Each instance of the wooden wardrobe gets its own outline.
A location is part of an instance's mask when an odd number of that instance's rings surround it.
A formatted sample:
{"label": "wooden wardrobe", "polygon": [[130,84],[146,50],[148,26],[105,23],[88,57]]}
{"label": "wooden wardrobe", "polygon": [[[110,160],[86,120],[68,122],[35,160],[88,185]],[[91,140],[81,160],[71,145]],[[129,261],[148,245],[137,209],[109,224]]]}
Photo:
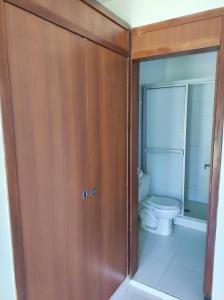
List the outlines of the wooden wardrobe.
{"label": "wooden wardrobe", "polygon": [[58,1],[42,0],[1,1],[1,68],[0,72],[1,98],[5,141],[15,269],[18,300],[107,300],[127,274],[127,230],[128,118],[128,29],[95,10],[81,1],[75,0]]}

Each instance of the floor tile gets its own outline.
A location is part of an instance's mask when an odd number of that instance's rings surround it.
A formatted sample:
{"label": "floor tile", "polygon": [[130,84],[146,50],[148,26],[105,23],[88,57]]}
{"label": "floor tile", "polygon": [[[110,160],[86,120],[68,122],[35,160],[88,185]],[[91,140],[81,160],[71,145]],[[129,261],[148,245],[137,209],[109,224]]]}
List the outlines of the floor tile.
{"label": "floor tile", "polygon": [[148,232],[144,230],[140,230],[139,239],[139,269],[134,278],[137,281],[150,287],[155,288],[181,299],[186,300],[199,300],[203,299],[203,294],[202,290],[203,282],[203,275],[206,240],[206,233],[175,225],[173,235],[166,237],[161,236]]}
{"label": "floor tile", "polygon": [[149,258],[148,257],[151,253],[158,238],[157,235],[153,234],[143,230],[140,231],[145,233],[143,234],[145,235],[141,234],[139,242],[139,262],[142,263],[145,259]]}
{"label": "floor tile", "polygon": [[157,284],[166,270],[168,266],[169,263],[165,261],[158,259],[154,257],[148,256],[144,261],[140,262],[139,268],[137,272],[134,277],[134,281],[135,280],[143,284],[147,285],[151,287],[156,287]]}
{"label": "floor tile", "polygon": [[160,259],[169,262],[173,259],[176,254],[182,243],[186,240],[186,242],[191,242],[190,237],[188,238],[189,231],[184,228],[179,226],[175,226],[174,229],[174,233],[170,236],[165,237],[163,236],[158,235],[142,230],[140,230],[139,251],[139,256],[140,262],[143,262],[149,255]]}
{"label": "floor tile", "polygon": [[179,250],[171,263],[178,266],[187,268],[195,271],[204,272],[205,253],[205,249],[189,247],[189,246],[186,245],[180,249]]}
{"label": "floor tile", "polygon": [[157,286],[157,289],[167,293],[183,300],[204,300],[203,293],[203,273],[194,271],[181,267],[170,265],[161,280]]}
{"label": "floor tile", "polygon": [[120,291],[119,290],[109,299],[112,300],[163,300],[159,298],[149,294],[135,287],[131,286],[128,286]]}
{"label": "floor tile", "polygon": [[198,231],[190,229],[189,230],[188,234],[185,238],[185,239],[177,253],[172,263],[175,265],[185,267],[195,271],[204,272],[205,253],[206,245],[206,234],[203,232]]}
{"label": "floor tile", "polygon": [[202,252],[205,251],[206,243],[206,233],[204,232],[199,231],[191,229],[189,229],[188,231],[188,235],[184,238],[183,244],[182,242],[182,247],[187,247],[193,249],[197,249],[197,250]]}
{"label": "floor tile", "polygon": [[162,239],[157,239],[154,244],[150,252],[150,256],[152,256],[166,261],[169,262],[172,260],[180,246],[181,241],[178,239],[174,239],[167,237],[162,237]]}

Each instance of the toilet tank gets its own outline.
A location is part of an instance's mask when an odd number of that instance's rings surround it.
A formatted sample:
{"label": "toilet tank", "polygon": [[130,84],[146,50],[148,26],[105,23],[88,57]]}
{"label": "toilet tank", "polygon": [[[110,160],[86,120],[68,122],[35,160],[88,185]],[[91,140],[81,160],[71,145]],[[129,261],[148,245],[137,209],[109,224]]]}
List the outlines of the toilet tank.
{"label": "toilet tank", "polygon": [[150,196],[150,175],[146,173],[147,174],[144,174],[140,173],[140,175],[138,179],[139,183],[138,202],[139,201],[141,201]]}

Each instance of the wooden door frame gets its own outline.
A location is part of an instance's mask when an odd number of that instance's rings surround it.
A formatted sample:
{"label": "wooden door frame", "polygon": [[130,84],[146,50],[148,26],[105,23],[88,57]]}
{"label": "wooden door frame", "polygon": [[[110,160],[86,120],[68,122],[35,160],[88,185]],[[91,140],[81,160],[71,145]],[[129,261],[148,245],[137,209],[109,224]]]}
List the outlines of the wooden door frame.
{"label": "wooden door frame", "polygon": [[130,132],[129,141],[129,148],[130,146],[129,157],[130,161],[129,162],[129,246],[129,275],[132,276],[136,273],[138,266],[138,209],[138,178],[137,174],[138,158],[138,136],[139,114],[139,62],[138,61],[134,62],[130,62],[130,74],[129,78],[130,92],[130,106],[129,111],[130,115],[129,120],[130,123],[129,128]]}
{"label": "wooden door frame", "polygon": [[[218,49],[216,77],[216,87],[213,126],[213,144],[211,160],[210,188],[209,193],[209,210],[207,236],[206,255],[205,277],[204,282],[204,292],[206,299],[211,299],[212,293],[213,268],[214,264],[214,252],[216,232],[217,215],[220,171],[222,148],[222,139],[224,115],[224,28],[224,18],[222,17],[220,37],[220,43],[213,49]],[[138,120],[139,76],[139,62],[147,59],[147,56],[143,55],[142,59],[138,57],[138,59],[132,59],[130,80],[130,120],[131,124],[130,129],[130,143],[129,182],[130,186],[129,191],[129,219],[130,232],[129,239],[129,275],[133,276],[137,270],[138,266],[138,231],[136,228],[138,225],[138,181],[137,177],[138,155]],[[161,57],[165,57],[173,55],[180,55],[186,53],[195,53],[207,51],[211,49],[211,47],[204,47],[206,48],[194,49],[196,48],[178,51],[171,51],[167,48],[167,53],[161,53],[161,48],[157,51],[153,50],[153,55],[149,55],[148,59]],[[186,22],[192,22],[192,18],[197,18],[203,14],[199,14],[192,17],[188,16],[181,18],[181,23],[186,17]],[[215,13],[223,16],[223,8],[215,11]],[[171,20],[172,27],[175,23],[175,20]],[[209,17],[209,12],[205,12],[205,16]],[[158,29],[159,30],[163,30],[165,25]],[[167,21],[167,26],[170,26],[170,21]],[[178,18],[176,23],[180,22],[180,18]],[[213,9],[211,15],[215,14]],[[159,26],[154,24],[148,26]],[[133,32],[137,32],[135,28]],[[146,51],[145,53],[150,53]]]}

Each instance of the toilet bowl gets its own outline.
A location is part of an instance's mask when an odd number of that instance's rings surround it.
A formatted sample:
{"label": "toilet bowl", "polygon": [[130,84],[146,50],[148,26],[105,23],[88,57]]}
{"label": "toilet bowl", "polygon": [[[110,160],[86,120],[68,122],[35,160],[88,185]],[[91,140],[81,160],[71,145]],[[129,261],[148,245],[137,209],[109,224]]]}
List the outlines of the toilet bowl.
{"label": "toilet bowl", "polygon": [[179,215],[180,209],[180,203],[177,199],[166,197],[152,196],[142,200],[139,205],[140,226],[147,231],[152,232],[159,235],[168,236],[172,234],[173,230],[173,219]]}

